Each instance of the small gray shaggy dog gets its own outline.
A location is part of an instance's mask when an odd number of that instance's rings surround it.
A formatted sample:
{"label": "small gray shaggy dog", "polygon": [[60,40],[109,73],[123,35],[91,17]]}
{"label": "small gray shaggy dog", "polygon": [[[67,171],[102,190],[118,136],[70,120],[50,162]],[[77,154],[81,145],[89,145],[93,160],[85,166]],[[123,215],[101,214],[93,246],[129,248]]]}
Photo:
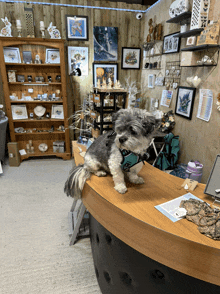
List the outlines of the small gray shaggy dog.
{"label": "small gray shaggy dog", "polygon": [[64,192],[68,195],[77,199],[81,198],[81,194],[85,183],[92,173],[98,176],[104,176],[109,172],[113,177],[115,190],[121,193],[125,193],[127,190],[124,178],[127,177],[130,182],[137,184],[143,184],[145,180],[137,175],[143,166],[144,156],[157,130],[156,129],[157,123],[154,117],[145,110],[137,109],[122,109],[112,115],[113,131],[110,131],[98,137],[87,150],[84,159],[84,164],[73,168],[65,184]]}

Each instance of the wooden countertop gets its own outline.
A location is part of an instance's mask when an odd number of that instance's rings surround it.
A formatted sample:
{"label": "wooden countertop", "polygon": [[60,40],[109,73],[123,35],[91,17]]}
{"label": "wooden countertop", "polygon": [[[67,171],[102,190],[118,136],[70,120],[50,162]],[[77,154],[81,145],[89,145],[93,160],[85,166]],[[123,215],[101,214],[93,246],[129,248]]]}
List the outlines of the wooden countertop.
{"label": "wooden countertop", "polygon": [[[154,206],[168,201],[187,193],[181,186],[184,180],[161,171],[146,163],[139,174],[145,179],[145,184],[141,185],[134,185],[127,182],[128,192],[121,194],[115,191],[113,180],[110,176],[99,178],[93,175],[87,181],[82,194],[82,199],[84,204],[89,211],[103,226],[117,237],[127,244],[143,254],[165,265],[183,273],[194,277],[220,286],[220,273],[219,269],[220,261],[220,242],[211,239],[201,234],[198,230],[196,225],[189,221],[183,219],[174,223],[161,213]],[[214,200],[203,193],[205,186],[204,184],[199,184],[192,194],[211,204]],[[83,159],[79,154],[78,148],[74,147],[74,153],[76,164],[82,163]]]}

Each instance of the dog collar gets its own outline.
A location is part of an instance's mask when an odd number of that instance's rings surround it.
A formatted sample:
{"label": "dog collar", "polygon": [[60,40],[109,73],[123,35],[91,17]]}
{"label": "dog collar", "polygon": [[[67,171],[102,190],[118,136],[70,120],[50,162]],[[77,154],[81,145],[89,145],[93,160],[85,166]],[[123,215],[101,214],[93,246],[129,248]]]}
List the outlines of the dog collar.
{"label": "dog collar", "polygon": [[143,156],[124,149],[119,149],[121,153],[123,158],[122,157],[121,166],[122,170],[128,172],[130,171],[130,168],[134,166],[140,162],[144,162],[145,161],[149,158],[149,154],[146,152]]}

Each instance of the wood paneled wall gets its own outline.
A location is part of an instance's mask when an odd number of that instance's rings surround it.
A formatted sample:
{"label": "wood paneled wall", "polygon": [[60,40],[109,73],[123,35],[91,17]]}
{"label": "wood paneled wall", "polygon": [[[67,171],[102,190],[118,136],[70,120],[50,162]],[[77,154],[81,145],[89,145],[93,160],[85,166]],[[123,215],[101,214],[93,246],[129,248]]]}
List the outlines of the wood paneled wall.
{"label": "wood paneled wall", "polygon": [[[92,66],[94,53],[93,50],[93,26],[107,26],[118,27],[118,77],[123,84],[125,78],[130,76],[132,80],[140,82],[141,76],[141,70],[121,70],[121,47],[140,47],[141,42],[140,41],[144,32],[144,20],[136,20],[136,12],[130,12],[110,10],[91,9],[85,8],[66,7],[43,5],[32,5],[34,13],[35,31],[35,37],[41,37],[40,28],[40,21],[44,21],[46,28],[51,21],[60,31],[63,39],[66,39],[65,14],[76,15],[84,15],[88,16],[89,22],[89,41],[66,41],[66,70],[67,68],[67,46],[85,46],[89,47],[89,76],[73,77],[67,75],[67,87],[69,114],[70,116],[75,108],[76,111],[80,106],[84,98],[92,89],[93,83]],[[20,19],[23,29],[22,36],[27,37],[25,26],[24,9],[24,4],[14,3],[0,3],[0,17],[4,17],[7,16],[12,25],[12,35],[17,37],[16,24],[16,19]],[[140,10],[144,10],[148,7],[136,4],[128,4],[121,2],[113,2],[89,0],[78,0],[74,1],[70,0],[54,0],[53,2],[87,6],[106,7]],[[3,96],[1,93],[0,98],[0,103],[4,103]],[[4,23],[0,21],[0,29],[4,27]],[[46,38],[50,38],[49,34],[46,30]],[[0,80],[0,90],[2,90],[2,84]]]}
{"label": "wood paneled wall", "polygon": [[[196,91],[196,95],[193,110],[192,119],[188,120],[176,115],[175,118],[176,124],[174,129],[174,133],[180,136],[180,162],[186,164],[191,160],[199,160],[204,166],[202,182],[206,183],[217,154],[220,154],[220,112],[216,110],[217,95],[220,91],[220,66],[218,62],[218,67],[207,67],[189,68],[191,67],[182,68],[181,80],[180,86],[189,86],[186,81],[187,76],[188,77],[197,75],[202,78],[202,82]],[[144,38],[145,40],[148,33],[148,19],[156,17],[156,22],[162,22],[164,26],[164,35],[180,31],[180,26],[177,24],[169,24],[165,21],[169,19],[169,8],[173,0],[165,0],[160,2],[151,9],[145,14],[145,29]],[[197,114],[199,102],[199,89],[211,89],[214,95],[212,113],[210,121],[206,122],[197,118]],[[209,15],[209,20],[218,20],[220,15],[220,0],[211,0],[211,7]],[[165,65],[167,61],[179,60],[179,54],[162,55],[162,72],[165,76]],[[155,87],[153,90],[149,89],[146,96],[161,99],[162,90],[166,87]],[[177,91],[174,89],[173,97],[170,108],[159,106],[160,109],[165,112],[171,110],[175,111]],[[147,78],[149,73],[156,73],[149,70],[142,70],[142,82],[146,88],[147,86]],[[181,40],[181,46],[182,48],[186,47],[186,40],[185,38]]]}

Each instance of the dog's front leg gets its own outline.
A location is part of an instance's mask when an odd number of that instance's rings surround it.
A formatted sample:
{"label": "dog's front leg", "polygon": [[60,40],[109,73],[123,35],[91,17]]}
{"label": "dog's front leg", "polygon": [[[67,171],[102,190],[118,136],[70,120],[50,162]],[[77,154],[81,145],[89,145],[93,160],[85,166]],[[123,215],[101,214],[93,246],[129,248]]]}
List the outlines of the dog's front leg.
{"label": "dog's front leg", "polygon": [[127,187],[126,187],[124,178],[124,174],[121,168],[121,154],[117,154],[118,152],[114,153],[114,154],[112,153],[109,159],[108,163],[110,171],[113,177],[113,179],[115,186],[114,185],[115,190],[122,194],[123,194],[127,191]]}
{"label": "dog's front leg", "polygon": [[139,163],[133,167],[131,171],[126,173],[126,175],[127,175],[130,182],[136,184],[142,184],[144,183],[144,179],[141,177],[137,175],[141,169],[143,165],[143,163],[141,162]]}

